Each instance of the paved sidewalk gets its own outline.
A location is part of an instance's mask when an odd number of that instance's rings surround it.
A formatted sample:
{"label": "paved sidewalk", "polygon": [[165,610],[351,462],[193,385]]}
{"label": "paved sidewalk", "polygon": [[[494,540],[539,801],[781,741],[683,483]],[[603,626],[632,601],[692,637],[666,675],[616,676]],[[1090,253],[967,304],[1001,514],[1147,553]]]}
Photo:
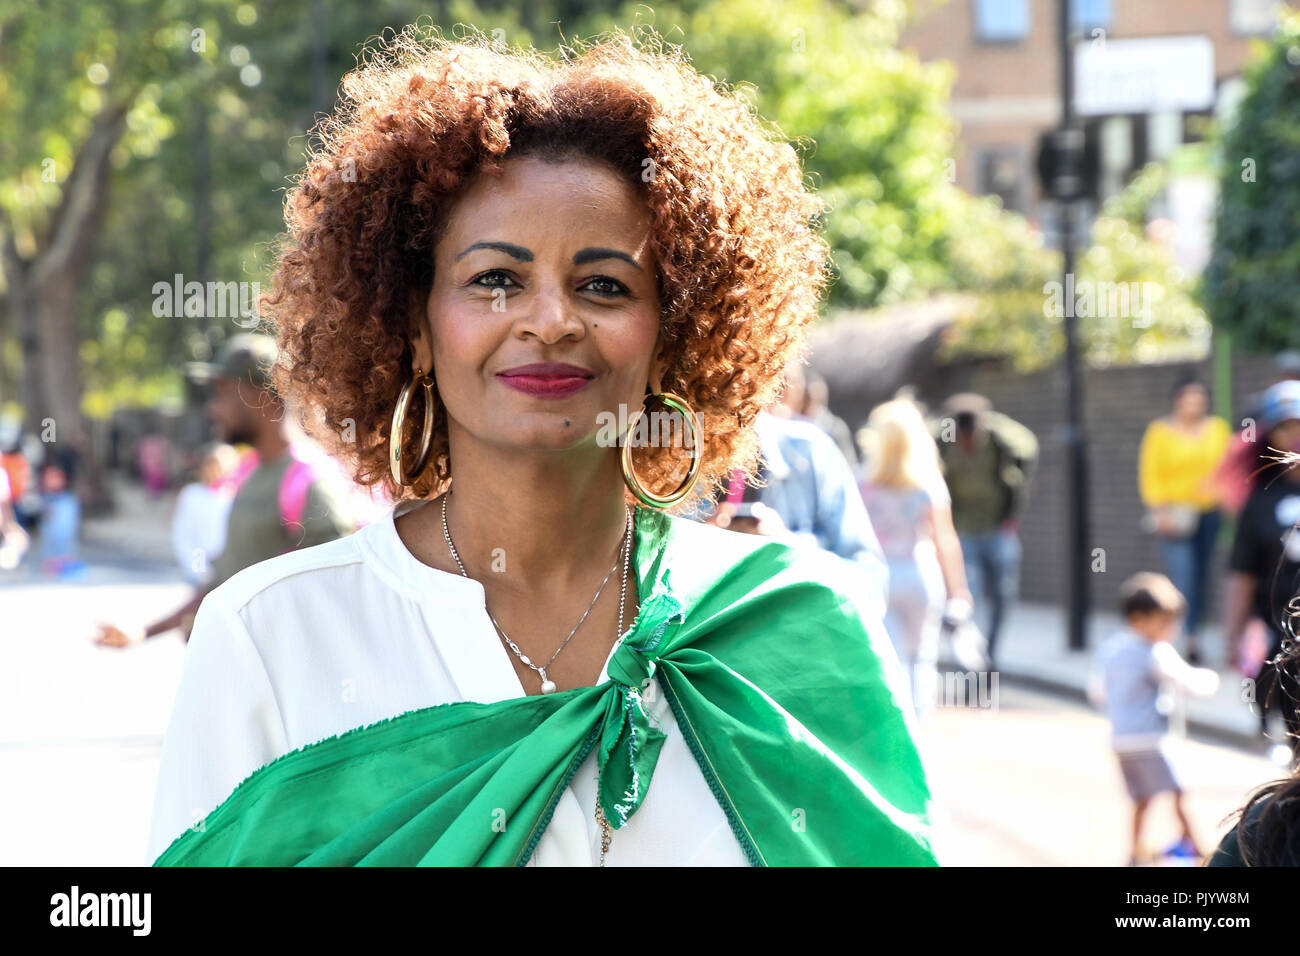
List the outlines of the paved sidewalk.
{"label": "paved sidewalk", "polygon": [[168,564],[174,563],[171,529],[179,489],[172,489],[152,498],[139,483],[119,475],[112,475],[109,479],[116,506],[112,515],[88,520],[83,524],[82,547],[89,552],[105,551],[141,562]]}
{"label": "paved sidewalk", "polygon": [[[1083,651],[1069,651],[1065,609],[1047,605],[1020,604],[1010,613],[998,641],[998,679],[1060,694],[1086,701],[1086,688],[1097,647],[1122,624],[1117,613],[1093,613],[1089,618],[1088,648]],[[1215,666],[1221,677],[1219,691],[1214,697],[1182,699],[1173,720],[1176,733],[1180,717],[1189,732],[1261,753],[1280,740],[1280,730],[1272,731],[1277,740],[1270,743],[1260,735],[1259,720],[1246,701],[1249,687],[1240,674],[1220,667],[1224,655],[1222,632],[1217,629],[1204,631],[1201,643],[1205,666]],[[944,669],[957,669],[946,646],[942,655]]]}

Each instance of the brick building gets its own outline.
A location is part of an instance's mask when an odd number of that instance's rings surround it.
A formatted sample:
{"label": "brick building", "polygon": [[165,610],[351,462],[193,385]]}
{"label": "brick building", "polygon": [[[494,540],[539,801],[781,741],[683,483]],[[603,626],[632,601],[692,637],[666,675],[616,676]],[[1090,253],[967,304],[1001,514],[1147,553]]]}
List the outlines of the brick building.
{"label": "brick building", "polygon": [[[954,159],[956,183],[971,193],[999,195],[1006,207],[1041,223],[1048,242],[1055,245],[1053,208],[1041,200],[1034,170],[1038,136],[1059,124],[1061,114],[1057,0],[916,0],[914,16],[900,43],[926,61],[948,61],[956,68],[950,108],[959,126],[959,153]],[[1107,91],[1112,100],[1123,101],[1124,84],[1204,84],[1209,102],[1197,109],[1170,108],[1080,117],[1088,142],[1100,154],[1100,186],[1086,206],[1085,221],[1100,201],[1118,191],[1148,161],[1168,158],[1182,143],[1198,141],[1204,134],[1205,119],[1232,106],[1241,89],[1240,75],[1254,38],[1268,35],[1276,21],[1274,0],[1072,0],[1076,58],[1085,58],[1107,44],[1135,74],[1111,78],[1121,89]],[[1076,100],[1100,94],[1085,78],[1076,91]],[[1209,61],[1206,68],[1197,63],[1198,54]]]}

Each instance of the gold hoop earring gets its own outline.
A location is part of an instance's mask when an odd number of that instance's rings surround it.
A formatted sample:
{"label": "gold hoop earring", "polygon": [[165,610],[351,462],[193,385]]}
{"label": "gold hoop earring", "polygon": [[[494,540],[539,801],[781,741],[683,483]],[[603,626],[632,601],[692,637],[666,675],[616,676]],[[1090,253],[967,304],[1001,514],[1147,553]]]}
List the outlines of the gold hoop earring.
{"label": "gold hoop earring", "polygon": [[689,494],[698,479],[702,462],[701,428],[697,413],[684,399],[673,393],[660,392],[646,397],[646,401],[657,400],[682,416],[690,431],[688,447],[691,453],[691,460],[686,477],[678,488],[666,495],[661,496],[647,490],[636,476],[631,459],[631,439],[637,425],[646,412],[645,401],[631,422],[624,438],[621,460],[622,473],[627,487],[642,503],[650,507],[662,509],[679,502]]}
{"label": "gold hoop earring", "polygon": [[[393,414],[389,448],[390,470],[395,481],[402,486],[412,485],[425,465],[432,442],[434,423],[434,380],[417,366],[414,378],[406,383],[400,392]],[[420,446],[413,465],[409,471],[404,467],[404,458],[402,441],[406,416],[414,386],[418,384],[424,389],[425,411]]]}

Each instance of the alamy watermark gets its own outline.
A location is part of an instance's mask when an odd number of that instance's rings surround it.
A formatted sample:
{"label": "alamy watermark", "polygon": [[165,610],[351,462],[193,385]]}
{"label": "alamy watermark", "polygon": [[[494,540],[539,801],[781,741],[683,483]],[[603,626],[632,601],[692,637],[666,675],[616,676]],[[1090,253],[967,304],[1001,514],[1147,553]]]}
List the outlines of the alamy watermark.
{"label": "alamy watermark", "polygon": [[77,885],[72,885],[69,893],[56,893],[51,898],[50,925],[57,927],[129,927],[135,936],[148,936],[151,931],[151,896],[150,892],[112,893],[82,893]]}
{"label": "alamy watermark", "polygon": [[185,282],[182,274],[175,274],[171,283],[164,281],[156,282],[151,290],[155,297],[152,308],[153,315],[162,318],[199,317],[212,319],[231,318],[242,328],[255,328],[260,322],[260,284],[256,282]]}
{"label": "alamy watermark", "polygon": [[936,676],[934,684],[936,706],[943,707],[973,708],[997,713],[999,704],[999,671],[945,671]]}
{"label": "alamy watermark", "polygon": [[1152,321],[1152,303],[1159,293],[1159,284],[1152,282],[1097,282],[1089,280],[1077,280],[1073,273],[1066,273],[1065,282],[1049,281],[1043,285],[1045,317],[1057,319],[1065,317],[1096,318],[1120,318],[1131,319],[1133,328],[1149,328]]}
{"label": "alamy watermark", "polygon": [[633,427],[632,418],[636,415],[637,409],[630,409],[626,404],[620,403],[617,413],[606,410],[597,414],[597,444],[601,447],[618,447],[631,428],[629,443],[634,447],[672,447],[678,445],[689,451],[695,448],[695,432],[682,414],[672,409],[643,410]]}

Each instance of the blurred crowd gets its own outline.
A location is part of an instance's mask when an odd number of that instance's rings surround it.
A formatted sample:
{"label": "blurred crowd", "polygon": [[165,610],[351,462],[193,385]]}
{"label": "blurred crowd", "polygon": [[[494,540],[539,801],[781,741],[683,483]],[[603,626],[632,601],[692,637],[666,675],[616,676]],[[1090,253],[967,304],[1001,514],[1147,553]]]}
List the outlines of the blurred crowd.
{"label": "blurred crowd", "polygon": [[79,557],[81,498],[77,490],[83,456],[76,446],[47,444],[32,435],[24,435],[16,420],[6,419],[0,426],[0,572],[13,571],[31,552],[34,540],[37,545],[34,556],[47,574],[63,577],[77,576],[86,569]]}
{"label": "blurred crowd", "polygon": [[[1007,612],[1018,596],[1021,555],[1019,528],[1040,452],[1035,434],[975,394],[956,394],[931,411],[905,391],[875,408],[857,433],[830,409],[827,382],[809,370],[794,370],[779,401],[760,414],[756,427],[762,451],[761,473],[748,484],[738,474],[725,494],[693,516],[730,528],[826,549],[859,565],[877,582],[876,606],[912,682],[919,713],[934,700],[935,665],[942,636],[950,636],[962,663],[993,668]],[[1287,455],[1300,454],[1300,354],[1286,353],[1277,358],[1275,380],[1251,399],[1239,429],[1210,413],[1210,390],[1194,378],[1176,384],[1167,414],[1150,423],[1142,439],[1135,471],[1147,530],[1158,543],[1164,571],[1186,602],[1179,644],[1191,664],[1203,661],[1203,630],[1225,513],[1234,520],[1223,618],[1231,667],[1255,677],[1281,649],[1294,582],[1300,578],[1300,469],[1287,467]],[[276,354],[272,338],[242,334],[206,369],[213,391],[207,410],[219,439],[185,456],[181,470],[191,477],[176,497],[171,529],[175,561],[194,588],[207,590],[248,564],[348,532],[374,517],[382,503],[356,495],[327,457],[286,430],[282,407],[261,370]],[[0,424],[0,569],[12,570],[24,559],[37,561],[45,574],[65,576],[80,574],[80,454],[63,444],[42,442],[10,420]],[[140,436],[131,449],[131,472],[154,498],[173,488],[175,453],[161,433]]]}
{"label": "blurred crowd", "polygon": [[[972,672],[993,671],[1008,610],[1018,597],[1021,556],[1019,528],[1040,454],[1035,434],[976,394],[954,394],[937,409],[927,409],[906,391],[876,407],[857,433],[830,410],[825,380],[797,368],[778,402],[761,413],[756,425],[763,461],[756,480],[737,473],[724,493],[691,516],[734,531],[770,536],[800,547],[822,548],[858,565],[900,662],[918,718],[940,701],[939,660],[946,639],[958,664]],[[1098,649],[1089,696],[1113,724],[1113,748],[1134,808],[1133,859],[1137,863],[1144,816],[1153,796],[1172,791],[1184,837],[1165,853],[1194,859],[1204,853],[1187,824],[1180,785],[1166,752],[1170,691],[1212,695],[1220,682],[1215,670],[1198,666],[1208,654],[1200,636],[1208,615],[1224,515],[1233,518],[1223,616],[1227,659],[1215,662],[1254,681],[1262,734],[1276,712],[1291,733],[1298,731],[1296,673],[1277,664],[1295,647],[1290,627],[1300,568],[1300,355],[1279,355],[1275,380],[1253,397],[1238,429],[1210,413],[1210,390],[1197,379],[1178,382],[1167,413],[1147,426],[1134,467],[1147,531],[1156,538],[1164,567],[1134,576],[1122,588],[1122,627]],[[213,389],[206,411],[220,438],[198,450],[189,467],[193,477],[177,494],[171,525],[173,557],[195,593],[185,605],[150,622],[101,623],[96,642],[122,648],[176,629],[186,636],[204,595],[241,569],[286,551],[344,536],[383,513],[392,503],[356,491],[328,458],[288,431],[283,407],[264,371],[276,355],[273,338],[242,334],[228,343],[206,371]],[[79,455],[20,434],[11,422],[0,438],[0,570],[11,571],[30,553],[45,574],[67,577],[80,574]],[[150,497],[172,488],[171,452],[163,436],[150,434],[135,442],[134,470]]]}

